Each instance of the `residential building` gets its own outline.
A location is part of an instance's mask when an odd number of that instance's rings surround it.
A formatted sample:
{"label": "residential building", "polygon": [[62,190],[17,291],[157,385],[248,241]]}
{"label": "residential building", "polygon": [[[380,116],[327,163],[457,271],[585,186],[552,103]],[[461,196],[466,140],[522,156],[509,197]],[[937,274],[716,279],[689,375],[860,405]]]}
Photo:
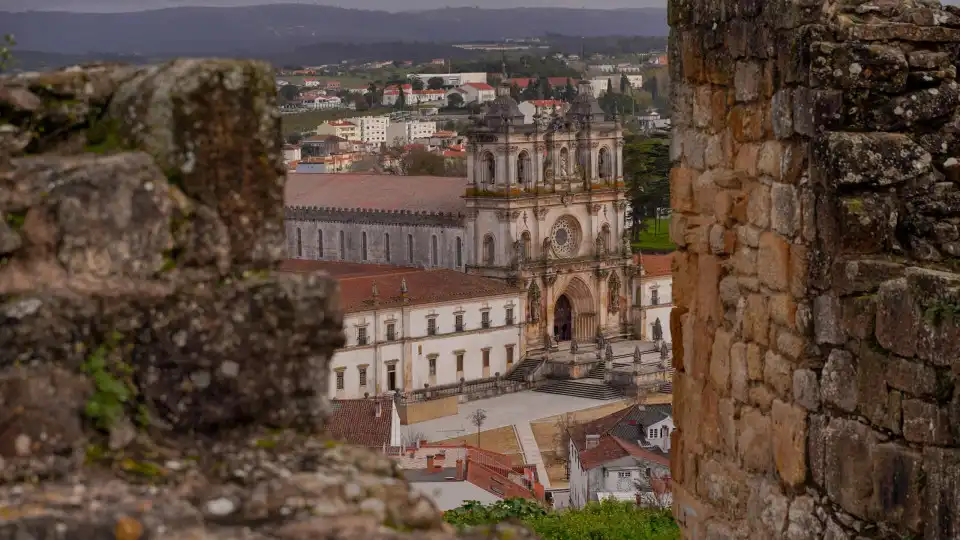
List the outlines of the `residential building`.
{"label": "residential building", "polygon": [[327,81],[324,86],[328,90],[337,91],[341,89],[341,85],[340,81],[332,80],[331,81]]}
{"label": "residential building", "polygon": [[358,160],[360,156],[350,151],[349,153],[333,154],[317,157],[306,157],[299,161],[294,172],[299,173],[320,173],[325,174],[346,172],[350,170],[354,162]]}
{"label": "residential building", "polygon": [[368,398],[362,397],[358,399],[333,399],[330,406],[331,412],[325,424],[325,428],[333,439],[355,445],[378,449],[400,446],[402,442],[401,423],[399,414],[393,399],[381,397]]}
{"label": "residential building", "polygon": [[345,120],[357,126],[359,130],[358,140],[368,144],[381,144],[387,142],[386,133],[387,128],[390,124],[390,115],[382,115],[380,116],[366,116],[349,118]]}
{"label": "residential building", "polygon": [[[338,281],[346,342],[333,356],[329,392],[331,397],[342,399],[379,395],[386,392],[400,392],[493,377],[507,373],[523,356],[519,322],[525,319],[519,290],[504,282],[447,269],[419,269],[384,265],[298,260],[286,260],[280,271],[300,272],[325,271]],[[348,248],[370,254],[374,249],[402,251],[407,239],[368,227],[348,237],[346,229],[334,235],[309,236],[298,230],[293,236],[296,249],[303,250],[309,243],[344,259]]]}
{"label": "residential building", "polygon": [[611,64],[603,64],[592,66],[592,68],[604,73],[612,73],[616,71],[616,67]]}
{"label": "residential building", "polygon": [[642,75],[632,74],[625,75],[626,76],[631,87],[635,89],[642,89],[644,80]]}
{"label": "residential building", "polygon": [[441,511],[453,510],[472,500],[488,504],[507,498],[523,498],[543,500],[544,496],[543,486],[537,480],[536,467],[531,465],[513,465],[510,456],[466,445],[457,446],[449,445],[423,444],[398,450],[396,459],[404,477],[410,484],[411,488],[433,500]]}
{"label": "residential building", "polygon": [[444,86],[454,87],[458,87],[470,82],[479,83],[487,83],[487,74],[482,72],[469,72],[467,73],[448,73],[438,74],[432,73],[410,74],[406,76],[410,79],[419,78],[426,86],[431,78],[440,77],[444,82]]}
{"label": "residential building", "polygon": [[315,135],[303,139],[300,144],[300,153],[302,158],[317,157],[322,157],[352,151],[351,144],[347,139],[336,135],[329,134],[325,135]]}
{"label": "residential building", "polygon": [[349,141],[360,140],[360,133],[357,125],[352,122],[341,120],[339,121],[325,122],[317,127],[316,131],[317,135],[333,135]]}
{"label": "residential building", "polygon": [[570,505],[579,509],[591,502],[611,498],[622,500],[636,500],[638,493],[648,503],[667,508],[670,503],[669,487],[670,483],[669,440],[674,427],[670,405],[632,405],[601,418],[568,428],[569,442],[568,465],[569,469]]}
{"label": "residential building", "polygon": [[519,103],[518,107],[523,114],[525,124],[532,124],[536,115],[543,117],[548,117],[557,114],[564,114],[570,105],[560,100],[527,100]]}
{"label": "residential building", "polygon": [[668,65],[668,55],[658,55],[651,58],[650,61],[651,64],[659,66],[664,66]]}
{"label": "residential building", "polygon": [[595,77],[589,80],[590,88],[594,97],[599,97],[605,93],[611,85],[616,91],[619,91],[619,84],[620,80],[619,76],[615,74],[610,74],[612,75]]}
{"label": "residential building", "polygon": [[299,145],[285,144],[283,147],[283,158],[285,162],[297,161],[301,159],[301,146]]}
{"label": "residential building", "polygon": [[651,108],[644,114],[636,116],[636,119],[639,124],[642,131],[647,132],[659,130],[667,130],[671,127],[671,122],[669,118],[663,119],[657,110]]}
{"label": "residential building", "polygon": [[[414,90],[408,85],[403,85],[403,92],[406,106],[410,107],[414,107],[420,104],[444,102],[447,98],[447,91],[442,89],[432,90],[428,89],[420,90]],[[385,106],[394,106],[398,102],[401,91],[399,87],[392,87],[384,90],[383,94],[382,103]]]}
{"label": "residential building", "polygon": [[480,103],[485,103],[494,100],[496,96],[494,88],[485,82],[467,82],[457,88],[462,91],[465,103],[475,102]]}
{"label": "residential building", "polygon": [[386,130],[386,142],[388,145],[399,146],[405,145],[417,140],[432,137],[437,131],[435,121],[431,121],[410,120],[401,122],[391,123]]}
{"label": "residential building", "polygon": [[312,78],[305,78],[303,84],[304,87],[313,88],[319,87],[321,84],[319,80]]}
{"label": "residential building", "polygon": [[401,92],[403,93],[406,105],[410,105],[412,102],[410,98],[413,91],[413,88],[411,84],[405,84],[401,85],[394,85],[384,88],[381,103],[385,106],[394,106],[398,102]]}
{"label": "residential building", "polygon": [[637,254],[636,258],[640,271],[639,277],[634,279],[634,322],[637,326],[635,332],[641,340],[654,341],[662,340],[667,343],[672,343],[670,324],[670,314],[672,310],[672,265],[673,255]]}

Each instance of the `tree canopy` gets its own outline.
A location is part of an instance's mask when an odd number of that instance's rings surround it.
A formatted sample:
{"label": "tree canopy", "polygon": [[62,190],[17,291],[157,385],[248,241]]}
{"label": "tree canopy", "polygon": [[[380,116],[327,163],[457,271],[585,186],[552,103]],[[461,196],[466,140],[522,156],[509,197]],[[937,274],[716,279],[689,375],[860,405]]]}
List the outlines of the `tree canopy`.
{"label": "tree canopy", "polygon": [[634,134],[626,134],[623,152],[624,174],[632,209],[631,217],[633,238],[639,234],[639,224],[644,219],[655,216],[656,209],[669,207],[670,203],[669,173],[671,166],[669,154],[669,141],[665,139],[644,137]]}
{"label": "tree canopy", "polygon": [[444,82],[443,78],[439,77],[430,77],[427,82],[428,89],[433,90],[438,90],[444,88]]}
{"label": "tree canopy", "polygon": [[459,508],[444,513],[444,520],[460,529],[478,525],[494,524],[509,519],[519,520],[532,529],[544,540],[678,540],[681,536],[679,530],[669,511],[639,508],[634,503],[607,501],[589,503],[584,509],[548,510],[531,500],[515,498],[500,501],[487,505],[474,501],[469,501]]}

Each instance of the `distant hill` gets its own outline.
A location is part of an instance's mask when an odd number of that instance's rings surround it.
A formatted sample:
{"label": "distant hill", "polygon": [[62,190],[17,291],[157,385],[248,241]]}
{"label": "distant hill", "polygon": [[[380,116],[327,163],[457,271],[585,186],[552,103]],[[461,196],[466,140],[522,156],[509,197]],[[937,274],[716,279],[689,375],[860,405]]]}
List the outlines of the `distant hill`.
{"label": "distant hill", "polygon": [[457,8],[395,13],[309,5],[278,4],[248,7],[218,8],[186,7],[127,13],[0,12],[0,34],[13,33],[18,41],[17,49],[75,55],[88,53],[130,55],[149,57],[179,54],[200,55],[243,55],[266,57],[322,42],[363,43],[399,41],[450,42],[541,36],[548,33],[590,37],[619,35],[646,36],[664,36],[668,33],[665,8],[651,8],[608,10],[591,9],[523,8],[491,10],[472,8]]}

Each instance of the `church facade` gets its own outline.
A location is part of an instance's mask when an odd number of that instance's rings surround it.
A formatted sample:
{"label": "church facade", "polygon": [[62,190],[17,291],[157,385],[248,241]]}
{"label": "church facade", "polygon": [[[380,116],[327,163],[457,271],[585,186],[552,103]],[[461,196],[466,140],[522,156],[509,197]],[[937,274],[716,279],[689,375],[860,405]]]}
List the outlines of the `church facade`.
{"label": "church facade", "polygon": [[558,341],[593,339],[599,332],[606,336],[628,333],[630,327],[633,260],[625,232],[626,197],[622,164],[623,133],[618,121],[604,121],[604,114],[588,87],[582,89],[564,117],[537,118],[533,124],[524,124],[524,116],[506,88],[500,88],[498,97],[468,136],[468,183],[465,225],[467,239],[475,256],[465,271],[507,280],[522,288],[526,297],[528,322],[526,329],[527,342],[533,344],[548,336]]}
{"label": "church facade", "polygon": [[518,324],[527,349],[543,346],[547,337],[557,341],[593,339],[598,333],[608,336],[631,334],[634,265],[625,234],[626,196],[622,170],[622,128],[617,121],[607,121],[590,89],[583,89],[565,115],[537,119],[529,125],[505,86],[476,122],[468,133],[467,178],[409,177],[386,175],[325,175],[294,173],[288,176],[286,230],[290,258],[375,263],[423,267],[443,267],[506,281],[518,290],[524,299],[526,320]]}

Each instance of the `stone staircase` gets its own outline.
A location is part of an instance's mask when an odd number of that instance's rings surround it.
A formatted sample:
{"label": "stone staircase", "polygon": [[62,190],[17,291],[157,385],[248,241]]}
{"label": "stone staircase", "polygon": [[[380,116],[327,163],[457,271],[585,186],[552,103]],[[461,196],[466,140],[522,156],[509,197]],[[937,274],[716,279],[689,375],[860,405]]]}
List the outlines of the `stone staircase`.
{"label": "stone staircase", "polygon": [[547,382],[537,388],[536,391],[546,393],[599,400],[610,400],[621,399],[625,397],[623,393],[611,386],[604,383],[602,378],[587,377],[583,379],[575,379],[553,380]]}
{"label": "stone staircase", "polygon": [[588,373],[586,378],[603,380],[606,372],[606,362],[598,362]]}
{"label": "stone staircase", "polygon": [[526,382],[526,377],[540,366],[544,360],[537,358],[527,358],[522,361],[518,365],[505,379],[510,381],[519,382]]}

